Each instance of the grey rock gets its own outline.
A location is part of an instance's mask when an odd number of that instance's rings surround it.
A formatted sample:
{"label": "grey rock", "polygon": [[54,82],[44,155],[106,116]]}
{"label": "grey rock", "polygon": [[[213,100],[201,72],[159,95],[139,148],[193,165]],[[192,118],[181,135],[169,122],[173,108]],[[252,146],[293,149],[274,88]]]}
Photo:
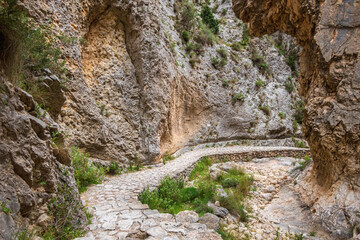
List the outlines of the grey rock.
{"label": "grey rock", "polygon": [[228,214],[229,214],[229,211],[225,208],[216,206],[216,205],[210,202],[209,201],[207,205],[213,210],[213,212],[215,215],[223,218],[224,217]]}
{"label": "grey rock", "polygon": [[193,211],[186,210],[178,213],[175,218],[178,223],[196,223],[199,219],[199,217],[197,213]]}
{"label": "grey rock", "polygon": [[219,229],[219,225],[220,221],[219,217],[216,216],[216,215],[209,213],[207,213],[203,215],[205,216],[200,217],[199,222],[200,223],[204,224],[210,229],[215,229],[215,230]]}
{"label": "grey rock", "polygon": [[159,238],[161,239],[165,237],[166,235],[167,237],[167,232],[160,227],[152,227],[154,228],[150,228],[145,232],[148,234],[153,237]]}

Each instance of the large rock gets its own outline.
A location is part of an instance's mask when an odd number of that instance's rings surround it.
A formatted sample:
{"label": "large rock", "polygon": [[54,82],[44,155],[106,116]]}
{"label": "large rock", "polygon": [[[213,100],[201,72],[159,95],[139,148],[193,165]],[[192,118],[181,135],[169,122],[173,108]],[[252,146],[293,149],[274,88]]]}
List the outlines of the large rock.
{"label": "large rock", "polygon": [[176,222],[181,223],[196,223],[199,219],[199,217],[197,213],[193,211],[187,210],[186,210],[178,213],[175,218],[176,218]]}
{"label": "large rock", "polygon": [[215,215],[210,213],[207,213],[203,215],[205,216],[200,217],[199,222],[200,223],[204,224],[210,229],[215,229],[215,230],[219,229],[220,225],[219,227],[220,218]]}
{"label": "large rock", "polygon": [[360,211],[360,203],[359,192],[360,166],[359,162],[360,156],[360,110],[359,106],[360,92],[359,76],[360,70],[360,23],[360,5],[356,0],[342,1],[335,1],[327,0],[316,2],[305,0],[288,1],[262,0],[233,0],[233,9],[239,18],[250,23],[250,33],[256,36],[267,34],[280,30],[295,37],[304,50],[300,55],[300,92],[305,97],[306,102],[303,131],[309,143],[314,163],[313,170],[304,176],[298,187],[306,203],[312,206],[326,227],[340,238],[350,236],[350,228],[360,221],[359,216],[355,213]]}

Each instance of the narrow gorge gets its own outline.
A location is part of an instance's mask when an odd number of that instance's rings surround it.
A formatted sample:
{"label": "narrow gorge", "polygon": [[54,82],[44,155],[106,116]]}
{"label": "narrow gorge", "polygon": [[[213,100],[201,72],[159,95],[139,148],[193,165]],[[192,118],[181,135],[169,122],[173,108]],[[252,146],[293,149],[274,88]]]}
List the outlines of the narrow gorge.
{"label": "narrow gorge", "polygon": [[[116,0],[0,0],[0,173],[0,239],[279,239],[358,239],[360,235],[360,41],[360,3],[356,0],[339,1],[277,0],[138,0],[134,1]],[[145,193],[151,196],[161,189],[167,176],[180,182],[196,196],[176,206],[156,209],[151,199],[144,203]],[[202,184],[209,184],[209,195],[202,195]],[[228,214],[216,214],[219,208]],[[283,204],[283,210],[275,207]]]}

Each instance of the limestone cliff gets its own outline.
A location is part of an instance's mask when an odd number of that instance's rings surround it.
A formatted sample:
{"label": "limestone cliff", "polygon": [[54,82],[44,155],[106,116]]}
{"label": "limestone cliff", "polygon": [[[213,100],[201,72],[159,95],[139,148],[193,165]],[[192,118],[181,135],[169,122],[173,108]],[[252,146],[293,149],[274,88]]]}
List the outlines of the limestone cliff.
{"label": "limestone cliff", "polygon": [[[179,32],[175,30],[176,20],[176,2],[160,1],[155,3],[147,1],[76,1],[68,0],[66,4],[55,1],[23,1],[23,4],[35,20],[42,23],[54,22],[54,30],[83,40],[83,42],[62,47],[70,70],[70,80],[67,84],[66,101],[57,120],[66,136],[66,145],[77,145],[90,153],[91,157],[103,160],[114,160],[125,165],[135,161],[146,163],[153,162],[166,152],[171,152],[183,146],[222,139],[249,138],[282,138],[300,134],[293,126],[293,105],[300,100],[296,93],[288,93],[283,85],[291,78],[291,69],[285,62],[285,58],[278,53],[271,38],[253,39],[252,44],[253,48],[245,48],[238,53],[230,48],[235,38],[243,36],[242,29],[235,27],[242,25],[231,12],[231,1],[216,1],[211,4],[211,8],[217,6],[216,17],[222,20],[218,43],[205,46],[205,52],[199,57],[197,67],[191,67],[189,58]],[[211,65],[211,59],[218,56],[217,49],[224,46],[231,56],[227,64],[223,69],[217,70]],[[263,57],[269,69],[269,74],[265,74],[250,60],[251,50]],[[240,93],[245,97],[244,104],[233,102],[233,98]],[[272,106],[266,114],[259,108],[263,106]],[[259,80],[263,86],[257,87],[254,83]],[[200,13],[201,9],[200,3],[197,8]]]}
{"label": "limestone cliff", "polygon": [[359,86],[360,66],[360,6],[358,1],[315,1],[299,0],[295,1],[249,0],[233,0],[233,9],[239,18],[250,23],[250,33],[256,36],[267,34],[280,30],[295,37],[303,49],[300,58],[300,75],[301,93],[306,99],[305,117],[303,131],[309,143],[314,161],[313,169],[304,178],[304,183],[298,188],[302,191],[304,200],[309,204],[323,221],[325,226],[335,234],[339,236],[346,237],[350,235],[349,229],[359,223],[360,197],[360,187],[359,183],[360,171],[360,141],[359,137],[360,127],[360,110],[359,106],[360,96]]}

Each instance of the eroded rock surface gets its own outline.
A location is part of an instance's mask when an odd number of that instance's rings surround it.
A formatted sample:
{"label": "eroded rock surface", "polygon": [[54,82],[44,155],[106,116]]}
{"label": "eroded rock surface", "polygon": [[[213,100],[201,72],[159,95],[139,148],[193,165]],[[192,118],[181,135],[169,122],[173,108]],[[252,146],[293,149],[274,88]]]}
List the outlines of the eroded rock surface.
{"label": "eroded rock surface", "polygon": [[[243,34],[245,27],[235,16],[231,9],[231,1],[218,0],[211,2],[211,7],[216,8],[215,16],[223,21],[220,28],[219,43],[204,46],[204,53],[199,58],[199,63],[192,68],[180,33],[175,28],[178,2],[161,0],[154,4],[150,1],[124,1],[92,0],[80,1],[70,0],[63,2],[52,0],[44,2],[40,0],[31,1],[25,0],[21,2],[37,23],[54,22],[54,31],[79,40],[69,44],[62,43],[61,47],[67,60],[69,71],[65,102],[57,119],[62,131],[68,136],[65,140],[67,146],[77,145],[90,154],[92,158],[103,160],[112,160],[127,165],[134,162],[151,163],[158,160],[167,151],[172,152],[186,145],[193,145],[205,142],[241,138],[282,138],[302,134],[293,125],[293,104],[300,99],[296,92],[288,93],[283,85],[291,78],[291,69],[275,47],[273,38],[252,39],[252,47],[234,51],[229,46]],[[219,56],[216,50],[223,46],[229,53],[227,65],[219,71],[211,65],[211,59]],[[263,57],[269,69],[269,74],[264,74],[250,59],[251,52],[255,52]],[[233,97],[241,92],[245,98],[244,103],[234,102]],[[268,115],[259,109],[259,105],[270,106],[271,110]],[[259,80],[263,81],[263,86],[258,88],[255,84]],[[197,12],[201,12],[201,5],[196,1]]]}
{"label": "eroded rock surface", "polygon": [[[70,165],[71,165],[67,151],[63,149],[56,149],[52,147],[50,132],[56,129],[55,123],[47,113],[46,117],[39,119],[35,110],[35,104],[33,98],[24,91],[14,87],[6,82],[2,72],[0,75],[0,97],[1,101],[0,112],[0,206],[0,239],[14,239],[15,234],[32,225],[48,226],[53,220],[48,212],[47,205],[50,199],[57,195],[61,198],[67,193],[59,191],[59,186],[65,185],[71,187],[71,196],[72,202],[69,207],[80,203],[80,199]],[[70,214],[74,221],[74,226],[81,226],[86,220],[85,214],[81,210],[75,214]],[[65,170],[69,174],[64,174]]]}
{"label": "eroded rock surface", "polygon": [[360,175],[360,141],[359,137],[360,129],[360,110],[359,106],[360,96],[359,85],[360,53],[360,6],[358,1],[315,1],[300,0],[292,1],[252,0],[233,0],[233,9],[239,18],[250,23],[250,33],[256,36],[267,34],[280,30],[295,37],[303,49],[300,58],[300,74],[301,94],[306,98],[306,110],[303,129],[304,134],[310,145],[314,164],[313,170],[306,173],[297,190],[302,191],[303,200],[310,205],[324,223],[326,227],[340,237],[347,237],[351,235],[350,230],[352,226],[360,221],[358,213],[360,209],[360,187],[359,183]]}

